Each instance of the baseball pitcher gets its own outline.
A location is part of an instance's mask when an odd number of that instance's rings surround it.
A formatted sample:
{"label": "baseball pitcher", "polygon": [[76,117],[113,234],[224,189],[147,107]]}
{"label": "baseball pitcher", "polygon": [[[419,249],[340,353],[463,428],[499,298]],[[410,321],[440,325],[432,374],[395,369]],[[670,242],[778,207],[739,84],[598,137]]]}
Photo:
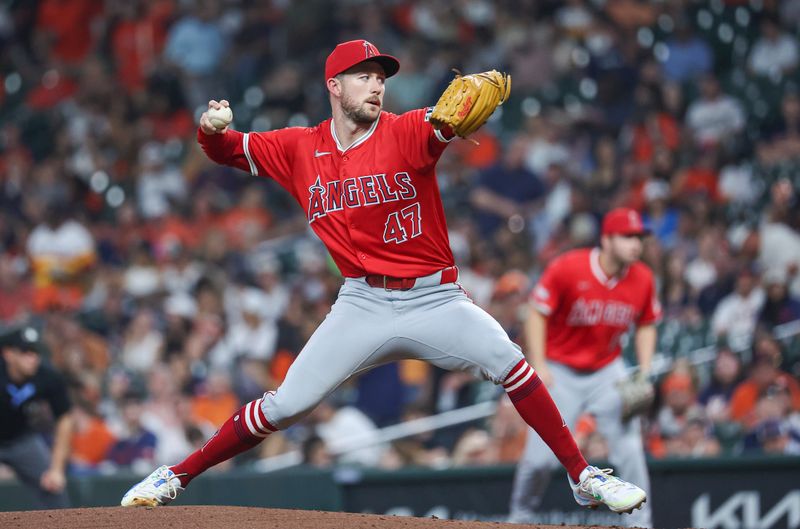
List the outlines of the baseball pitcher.
{"label": "baseball pitcher", "polygon": [[[636,211],[620,207],[608,213],[603,220],[600,248],[572,250],[554,260],[546,269],[531,295],[531,309],[525,332],[530,355],[541,380],[547,385],[567,424],[573,427],[581,414],[588,412],[595,416],[598,429],[608,442],[611,462],[623,478],[633,481],[648,490],[649,481],[637,412],[646,408],[653,396],[652,386],[647,380],[656,342],[655,325],[661,314],[651,270],[639,261],[642,251],[642,237],[648,233]],[[511,502],[511,522],[528,522],[533,520],[555,464],[539,435],[529,432],[525,453],[517,468]],[[621,354],[620,338],[632,325],[636,325],[635,343],[640,372],[636,380],[628,382]],[[632,526],[651,527],[651,513],[648,505],[628,519]]]}
{"label": "baseball pitcher", "polygon": [[201,118],[197,139],[210,159],[248,171],[251,175],[272,178],[290,192],[304,210],[310,225],[328,249],[345,279],[333,308],[294,361],[279,389],[247,404],[226,421],[206,445],[175,466],[162,466],[123,495],[122,506],[163,505],[176,497],[192,479],[210,467],[258,444],[264,437],[299,420],[346,379],[377,365],[403,358],[418,358],[449,370],[464,370],[502,385],[523,418],[536,430],[567,470],[576,501],[590,507],[603,503],[617,511],[629,510],[645,502],[645,492],[587,464],[543,383],[497,322],[471,302],[458,283],[458,271],[453,261],[434,166],[451,140],[458,136],[466,137],[485,122],[497,106],[508,97],[510,78],[495,71],[455,78],[435,107],[395,115],[382,110],[386,78],[396,74],[400,63],[365,40],[355,40],[339,44],[326,59],[325,80],[333,116],[316,126],[244,133],[229,129],[218,111],[228,103],[209,101],[209,109]]}

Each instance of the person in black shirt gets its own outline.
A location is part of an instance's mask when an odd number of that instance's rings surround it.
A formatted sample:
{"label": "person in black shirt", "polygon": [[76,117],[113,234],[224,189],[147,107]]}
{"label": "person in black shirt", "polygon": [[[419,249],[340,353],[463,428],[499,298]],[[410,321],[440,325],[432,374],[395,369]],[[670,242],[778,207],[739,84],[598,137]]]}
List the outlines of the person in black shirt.
{"label": "person in black shirt", "polygon": [[[39,504],[45,508],[63,508],[70,506],[65,490],[66,481],[65,472],[69,456],[69,448],[72,431],[71,403],[64,380],[56,370],[41,361],[40,352],[40,333],[34,326],[24,325],[10,329],[0,335],[0,462],[9,465],[24,484],[35,490]],[[52,452],[40,434],[54,424]]]}

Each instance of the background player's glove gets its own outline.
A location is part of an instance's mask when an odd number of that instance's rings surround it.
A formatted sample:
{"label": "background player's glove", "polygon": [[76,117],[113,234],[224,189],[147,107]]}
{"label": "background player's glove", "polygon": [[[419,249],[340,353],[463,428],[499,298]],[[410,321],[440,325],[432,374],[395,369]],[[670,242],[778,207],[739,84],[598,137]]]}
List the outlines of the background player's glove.
{"label": "background player's glove", "polygon": [[430,117],[430,121],[437,130],[448,126],[459,136],[465,138],[482,126],[498,106],[508,99],[511,86],[511,76],[491,69],[490,71],[462,76],[458,74],[441,95]]}
{"label": "background player's glove", "polygon": [[643,375],[639,373],[630,378],[619,381],[616,385],[622,399],[622,420],[626,421],[635,416],[649,411],[655,396],[654,385]]}

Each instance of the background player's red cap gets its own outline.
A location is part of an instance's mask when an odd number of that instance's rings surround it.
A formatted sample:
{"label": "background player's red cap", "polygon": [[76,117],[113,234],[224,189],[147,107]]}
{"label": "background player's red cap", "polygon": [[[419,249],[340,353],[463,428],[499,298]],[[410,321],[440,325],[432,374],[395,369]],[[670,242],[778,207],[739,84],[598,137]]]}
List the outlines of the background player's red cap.
{"label": "background player's red cap", "polygon": [[327,58],[325,68],[325,79],[329,79],[366,60],[372,60],[379,63],[383,68],[387,78],[397,73],[400,67],[399,60],[390,55],[381,54],[373,44],[365,40],[352,40],[337,45]]}
{"label": "background player's red cap", "polygon": [[604,218],[602,224],[602,235],[646,235],[650,233],[650,229],[646,228],[638,212],[629,208],[617,208],[607,213]]}

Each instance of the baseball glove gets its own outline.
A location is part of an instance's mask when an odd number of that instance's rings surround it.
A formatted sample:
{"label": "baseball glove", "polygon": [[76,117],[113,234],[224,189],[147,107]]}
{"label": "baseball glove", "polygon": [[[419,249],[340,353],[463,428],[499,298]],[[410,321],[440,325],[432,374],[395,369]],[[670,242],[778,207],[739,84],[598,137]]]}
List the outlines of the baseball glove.
{"label": "baseball glove", "polygon": [[430,121],[437,130],[448,126],[460,137],[465,138],[482,126],[498,106],[508,99],[511,86],[511,76],[491,69],[490,71],[462,76],[458,73],[440,97],[430,117]]}
{"label": "baseball glove", "polygon": [[654,386],[647,378],[639,373],[631,378],[620,380],[616,385],[622,399],[622,420],[626,421],[635,416],[649,411],[655,396]]}

